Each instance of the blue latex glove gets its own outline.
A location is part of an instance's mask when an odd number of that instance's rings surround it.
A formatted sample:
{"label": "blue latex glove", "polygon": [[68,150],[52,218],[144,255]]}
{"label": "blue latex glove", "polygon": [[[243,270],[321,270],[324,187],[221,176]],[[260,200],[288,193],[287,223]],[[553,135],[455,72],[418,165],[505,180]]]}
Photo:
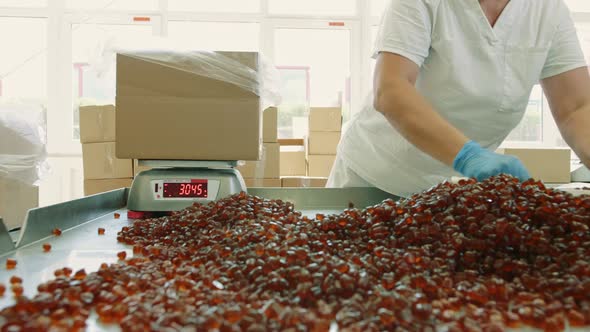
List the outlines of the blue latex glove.
{"label": "blue latex glove", "polygon": [[479,144],[473,141],[468,141],[455,158],[453,165],[454,169],[465,176],[481,181],[493,176],[504,174],[515,176],[521,181],[525,181],[529,179],[530,175],[520,160],[513,156],[497,154],[481,147]]}

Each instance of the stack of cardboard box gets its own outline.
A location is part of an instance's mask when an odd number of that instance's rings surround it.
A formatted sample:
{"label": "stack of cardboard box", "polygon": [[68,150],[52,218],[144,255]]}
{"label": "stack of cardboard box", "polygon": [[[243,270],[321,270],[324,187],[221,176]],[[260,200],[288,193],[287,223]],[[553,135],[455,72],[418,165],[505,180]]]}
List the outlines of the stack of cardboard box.
{"label": "stack of cardboard box", "polygon": [[282,177],[282,187],[287,188],[321,188],[325,187],[327,182],[327,178],[323,177]]}
{"label": "stack of cardboard box", "polygon": [[309,116],[309,134],[307,138],[307,175],[310,177],[322,177],[327,178],[330,173],[336,157],[337,147],[341,137],[342,117],[340,108],[311,108]]}
{"label": "stack of cardboard box", "polygon": [[84,191],[85,195],[90,195],[131,186],[133,175],[133,164],[131,159],[117,159],[115,153],[115,107],[111,105],[105,105],[101,106],[86,106],[80,107],[80,140],[82,144],[84,175]]}
{"label": "stack of cardboard box", "polygon": [[496,151],[503,154],[516,156],[522,162],[529,172],[532,178],[551,184],[558,184],[569,183],[571,180],[571,150],[567,148],[506,148]]}
{"label": "stack of cardboard box", "polygon": [[278,141],[278,111],[276,107],[269,107],[263,113],[263,148],[261,161],[245,161],[245,164],[237,168],[240,172],[245,181],[247,187],[281,187],[280,172],[280,149]]}
{"label": "stack of cardboard box", "polygon": [[305,147],[302,140],[298,140],[282,140],[280,150],[280,173],[281,177],[291,177],[306,176],[307,171],[306,168],[306,156]]}

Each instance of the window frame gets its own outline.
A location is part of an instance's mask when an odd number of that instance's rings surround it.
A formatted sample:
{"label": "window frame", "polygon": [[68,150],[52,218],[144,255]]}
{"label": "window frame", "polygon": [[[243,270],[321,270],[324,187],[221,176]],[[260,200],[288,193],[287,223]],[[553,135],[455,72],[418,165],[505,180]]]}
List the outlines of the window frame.
{"label": "window frame", "polygon": [[[57,78],[57,93],[62,97],[56,100],[52,120],[60,120],[49,122],[48,116],[48,149],[50,154],[81,155],[81,143],[72,137],[73,123],[73,111],[76,99],[72,92],[74,89],[72,75],[73,64],[72,60],[73,40],[73,31],[72,26],[76,24],[130,25],[145,26],[151,26],[153,36],[161,35],[161,17],[154,12],[140,12],[132,13],[125,11],[118,11],[104,12],[103,10],[87,14],[71,11],[65,13],[61,21],[61,32],[59,56],[59,64],[56,69],[60,74]],[[149,21],[135,20],[135,18],[150,17]],[[68,128],[63,128],[65,123]]]}
{"label": "window frame", "polygon": [[360,96],[361,86],[361,64],[362,60],[359,52],[354,51],[360,48],[361,33],[358,22],[354,20],[328,20],[322,19],[304,20],[293,18],[275,18],[267,22],[269,28],[265,40],[265,54],[272,59],[275,60],[275,47],[274,43],[275,39],[274,35],[277,30],[284,29],[312,29],[317,30],[321,29],[328,30],[347,30],[350,34],[350,48],[349,52],[350,66],[350,114],[343,114],[345,119],[350,117],[360,110],[362,97]]}
{"label": "window frame", "polygon": [[[46,7],[0,7],[0,16],[9,17],[47,18],[47,75],[48,147],[50,154],[65,155],[81,155],[80,143],[66,137],[72,130],[63,130],[64,124],[71,123],[71,110],[73,103],[71,75],[71,31],[68,33],[68,25],[98,20],[106,24],[126,24],[130,16],[151,16],[154,35],[167,36],[167,29],[169,21],[234,22],[258,23],[260,27],[259,42],[261,52],[273,59],[274,29],[285,27],[298,28],[316,28],[328,22],[345,22],[345,28],[351,30],[351,116],[360,111],[363,100],[371,90],[372,82],[372,74],[370,70],[370,59],[366,50],[372,49],[371,27],[379,25],[381,17],[372,15],[370,0],[356,0],[356,14],[351,16],[269,14],[269,0],[260,0],[259,13],[206,12],[181,12],[168,10],[168,0],[159,0],[157,10],[110,10],[106,9],[83,11],[65,8],[65,0],[49,0]],[[505,145],[527,147],[525,146],[547,147],[554,146],[560,135],[552,117],[546,98],[543,97],[542,113],[543,119],[542,142],[505,142]],[[571,15],[576,23],[590,23],[590,12],[574,12]]]}

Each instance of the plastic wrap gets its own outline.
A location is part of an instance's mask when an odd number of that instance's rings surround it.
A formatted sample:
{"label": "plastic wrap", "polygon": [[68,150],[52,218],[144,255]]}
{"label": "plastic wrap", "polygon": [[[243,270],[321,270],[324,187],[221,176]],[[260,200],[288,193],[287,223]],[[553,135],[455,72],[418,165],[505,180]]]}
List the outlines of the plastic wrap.
{"label": "plastic wrap", "polygon": [[96,73],[107,73],[111,71],[115,63],[116,54],[121,54],[160,64],[202,76],[233,84],[254,93],[262,98],[264,109],[281,103],[280,91],[280,76],[274,65],[260,53],[256,69],[243,64],[234,58],[227,52],[219,52],[207,50],[197,50],[189,48],[185,45],[158,38],[149,39],[131,40],[113,39],[98,48],[102,54],[94,58],[91,64]]}
{"label": "plastic wrap", "polygon": [[22,103],[12,103],[10,104],[0,104],[0,177],[9,178],[33,185],[38,185],[40,181],[49,169],[47,162],[46,139],[46,121],[44,108],[39,105],[29,105]]}

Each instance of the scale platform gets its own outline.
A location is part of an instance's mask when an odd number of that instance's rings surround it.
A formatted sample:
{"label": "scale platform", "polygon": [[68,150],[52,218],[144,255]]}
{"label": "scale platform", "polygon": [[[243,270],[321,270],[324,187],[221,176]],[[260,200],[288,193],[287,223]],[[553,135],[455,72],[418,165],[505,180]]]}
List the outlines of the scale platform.
{"label": "scale platform", "polygon": [[173,160],[139,160],[139,165],[153,168],[138,174],[134,180],[130,191],[128,207],[131,212],[165,212],[181,210],[195,203],[204,203],[217,200],[247,190],[242,175],[234,168],[238,165],[238,161],[195,161]]}

